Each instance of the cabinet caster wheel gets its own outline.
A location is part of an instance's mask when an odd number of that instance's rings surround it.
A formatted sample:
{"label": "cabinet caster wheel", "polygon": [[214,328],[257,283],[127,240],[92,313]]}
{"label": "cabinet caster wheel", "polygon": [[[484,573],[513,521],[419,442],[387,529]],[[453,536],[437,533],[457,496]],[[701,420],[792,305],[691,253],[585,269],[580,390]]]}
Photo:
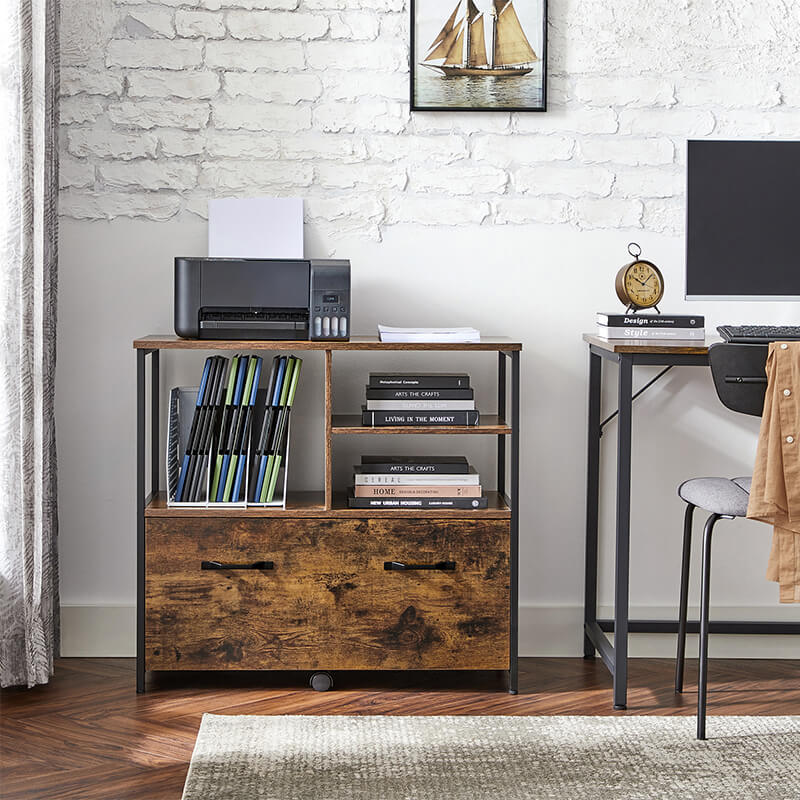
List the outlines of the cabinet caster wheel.
{"label": "cabinet caster wheel", "polygon": [[333,687],[333,678],[328,672],[317,672],[311,675],[309,683],[310,686],[313,690],[321,692],[327,691]]}

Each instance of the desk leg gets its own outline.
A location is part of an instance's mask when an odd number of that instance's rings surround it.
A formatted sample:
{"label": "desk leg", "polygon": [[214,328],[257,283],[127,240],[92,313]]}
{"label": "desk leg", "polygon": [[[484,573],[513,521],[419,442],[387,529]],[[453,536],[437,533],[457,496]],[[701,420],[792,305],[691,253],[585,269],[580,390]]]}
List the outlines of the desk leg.
{"label": "desk leg", "polygon": [[597,619],[598,533],[600,449],[600,421],[602,370],[602,358],[590,351],[589,362],[588,436],[587,455],[586,533],[585,538],[585,588],[584,611],[584,658],[593,658],[596,652],[594,644],[586,632]]}
{"label": "desk leg", "polygon": [[630,508],[631,478],[632,372],[632,359],[622,354],[619,361],[618,390],[618,406],[619,410],[617,452],[615,605],[614,649],[615,661],[613,687],[613,703],[615,709],[625,709],[627,702],[627,678],[629,595]]}

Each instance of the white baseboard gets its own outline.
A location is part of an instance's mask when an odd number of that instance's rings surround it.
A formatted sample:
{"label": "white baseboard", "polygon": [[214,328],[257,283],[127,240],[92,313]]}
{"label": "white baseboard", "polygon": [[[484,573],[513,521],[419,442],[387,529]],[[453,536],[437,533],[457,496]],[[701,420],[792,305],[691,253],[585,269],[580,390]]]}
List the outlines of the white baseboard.
{"label": "white baseboard", "polygon": [[[64,605],[62,609],[61,655],[67,657],[130,657],[135,655],[136,606],[94,606]],[[582,632],[583,609],[579,606],[543,606],[525,605],[520,608],[519,638],[521,656],[582,656],[583,639]],[[800,658],[800,636],[742,636],[716,635],[711,638],[710,652],[712,657],[743,658]],[[757,608],[726,607],[714,609],[713,618],[722,619],[778,620],[800,622],[800,609],[796,606],[770,606]],[[630,641],[630,656],[635,657],[675,657],[675,636],[662,634],[632,634]],[[631,609],[631,618],[664,619],[675,618],[675,609],[639,606]],[[688,636],[687,656],[696,657],[696,636]],[[601,608],[600,617],[611,617],[611,610]],[[690,609],[690,618],[697,619],[698,609]]]}
{"label": "white baseboard", "polygon": [[61,657],[132,657],[136,655],[136,605],[116,606],[61,605]]}

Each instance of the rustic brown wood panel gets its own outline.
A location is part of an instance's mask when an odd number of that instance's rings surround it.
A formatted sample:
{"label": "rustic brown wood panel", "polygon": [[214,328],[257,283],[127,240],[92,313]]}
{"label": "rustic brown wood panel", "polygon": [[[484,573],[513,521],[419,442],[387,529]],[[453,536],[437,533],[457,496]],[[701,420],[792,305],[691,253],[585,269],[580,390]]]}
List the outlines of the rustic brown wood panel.
{"label": "rustic brown wood panel", "polygon": [[[694,715],[696,661],[688,663],[686,694],[676,695],[672,689],[674,663],[668,659],[631,659],[627,711],[611,710],[611,678],[599,659],[520,659],[520,695],[507,695],[504,676],[498,673],[402,672],[336,673],[334,691],[318,694],[307,687],[308,673],[152,673],[145,696],[135,694],[135,663],[133,659],[72,659],[57,659],[51,683],[31,689],[0,689],[0,795],[5,800],[136,800],[179,800],[202,713],[249,714],[554,715]],[[800,661],[711,659],[709,716],[738,715],[800,714]],[[687,719],[687,747],[694,746],[692,723]]]}
{"label": "rustic brown wood panel", "polygon": [[343,492],[334,492],[332,509],[324,509],[324,494],[320,492],[294,492],[290,490],[286,509],[257,507],[243,508],[201,508],[167,507],[165,492],[159,493],[146,507],[145,513],[146,517],[179,518],[252,518],[269,519],[292,518],[364,518],[366,512],[370,518],[421,518],[425,519],[450,518],[467,518],[510,519],[510,510],[504,498],[497,491],[485,491],[488,501],[486,509],[436,509],[430,510],[401,508],[385,509],[349,509],[347,503],[347,495]]}
{"label": "rustic brown wood panel", "polygon": [[[171,519],[149,517],[146,530],[146,666],[148,670],[185,669],[504,669],[508,667],[509,528],[507,522],[488,520],[416,520],[400,519],[305,520],[223,519],[210,517]],[[455,560],[456,571],[393,572],[384,570],[384,562],[394,560],[421,563]],[[274,571],[201,571],[201,560],[239,563],[273,560]]]}
{"label": "rustic brown wood panel", "polygon": [[522,350],[522,344],[506,337],[481,337],[481,341],[476,343],[381,343],[376,336],[352,336],[348,341],[272,340],[214,340],[181,338],[171,334],[151,334],[134,340],[132,345],[136,349],[231,350],[291,350],[402,351],[512,351]]}

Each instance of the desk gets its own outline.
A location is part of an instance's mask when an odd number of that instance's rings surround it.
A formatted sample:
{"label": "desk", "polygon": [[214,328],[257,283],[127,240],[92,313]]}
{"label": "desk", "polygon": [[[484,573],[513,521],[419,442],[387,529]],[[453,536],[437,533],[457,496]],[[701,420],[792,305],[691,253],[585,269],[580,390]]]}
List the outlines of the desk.
{"label": "desk", "polygon": [[[719,339],[711,338],[698,342],[682,341],[655,342],[651,340],[607,340],[585,333],[583,337],[589,348],[589,381],[584,623],[584,656],[590,658],[598,651],[613,677],[613,704],[615,709],[625,709],[627,700],[628,633],[678,633],[678,620],[629,620],[629,571],[631,480],[631,428],[633,400],[674,366],[708,366],[708,348]],[[614,620],[597,619],[598,530],[599,504],[600,443],[603,426],[617,418],[617,449]],[[708,627],[711,633],[730,633],[797,634],[797,622],[712,621]],[[602,365],[604,360],[618,364],[618,410],[601,421]],[[660,373],[633,394],[633,366],[662,366]],[[698,633],[700,623],[689,621],[687,631]],[[605,635],[614,632],[614,645]],[[681,530],[679,521],[676,525],[676,538]]]}

